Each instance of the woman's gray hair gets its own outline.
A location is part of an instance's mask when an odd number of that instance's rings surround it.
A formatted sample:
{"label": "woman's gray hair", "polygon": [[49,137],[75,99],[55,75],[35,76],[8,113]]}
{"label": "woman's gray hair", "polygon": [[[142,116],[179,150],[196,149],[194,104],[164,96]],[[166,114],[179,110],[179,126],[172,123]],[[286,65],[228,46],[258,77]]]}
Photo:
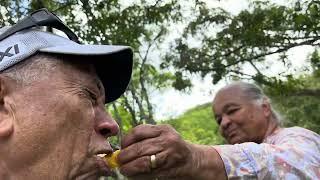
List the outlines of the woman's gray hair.
{"label": "woman's gray hair", "polygon": [[270,104],[271,112],[273,118],[279,126],[282,124],[282,118],[280,114],[272,106],[270,98],[264,94],[263,90],[258,86],[254,84],[238,81],[231,84],[229,85],[232,86],[238,86],[242,91],[244,96],[253,102],[259,105],[260,105],[264,102],[268,102]]}

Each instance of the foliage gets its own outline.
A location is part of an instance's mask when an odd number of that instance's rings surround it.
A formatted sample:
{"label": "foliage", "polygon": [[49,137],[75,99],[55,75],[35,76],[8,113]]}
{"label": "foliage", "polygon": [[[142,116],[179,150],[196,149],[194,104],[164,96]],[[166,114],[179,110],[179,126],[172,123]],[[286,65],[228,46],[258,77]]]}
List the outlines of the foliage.
{"label": "foliage", "polygon": [[[82,42],[102,44],[125,44],[133,47],[135,60],[133,78],[124,97],[105,107],[110,110],[120,126],[121,131],[120,136],[135,126],[144,123],[156,124],[153,115],[154,110],[150,100],[150,92],[156,89],[162,89],[171,85],[179,91],[191,86],[191,74],[196,73],[202,76],[210,75],[213,79],[213,85],[224,79],[242,79],[253,80],[259,83],[272,98],[277,108],[285,118],[284,126],[302,126],[320,133],[320,119],[319,115],[320,107],[320,58],[319,53],[316,49],[309,58],[313,74],[298,77],[288,71],[280,73],[281,77],[277,75],[268,76],[263,73],[272,67],[264,64],[266,57],[273,55],[278,55],[277,62],[284,65],[289,71],[291,63],[287,53],[292,48],[306,45],[318,48],[320,37],[320,2],[313,0],[295,0],[288,6],[274,4],[268,1],[252,1],[251,7],[233,15],[220,8],[208,8],[205,3],[197,0],[189,0],[195,3],[192,17],[183,17],[181,10],[181,3],[177,0],[136,0],[124,3],[119,0],[100,0],[96,1],[78,0],[0,0],[0,26],[13,24],[33,10],[45,7],[54,12],[66,22],[76,33],[80,38]],[[186,140],[199,144],[223,144],[224,140],[219,134],[217,125],[212,114],[210,104],[205,104],[189,110],[178,118],[159,122],[171,124]],[[158,49],[168,35],[170,26],[181,23],[183,21],[187,23],[182,36],[174,42],[165,57],[161,57],[161,71],[155,64],[150,54]],[[250,73],[245,70],[243,65],[249,65],[256,73]],[[118,144],[120,137],[110,140],[114,144]],[[167,70],[174,68],[173,74]]]}
{"label": "foliage", "polygon": [[[194,10],[199,13],[187,26],[182,36],[175,41],[172,45],[172,51],[166,55],[165,60],[162,64],[163,68],[173,65],[176,69],[176,73],[183,73],[186,71],[192,73],[198,73],[202,76],[210,75],[213,79],[213,84],[217,83],[224,78],[235,79],[245,79],[252,80],[270,86],[276,83],[281,86],[280,81],[289,79],[295,85],[300,83],[292,81],[294,76],[288,71],[291,67],[291,63],[287,53],[291,48],[307,45],[315,47],[319,46],[320,3],[314,0],[300,1],[292,1],[288,6],[275,4],[268,1],[251,1],[251,8],[243,10],[238,14],[233,15],[220,8],[209,8],[203,3],[199,3]],[[264,64],[266,57],[272,55],[279,55],[273,60],[285,66],[287,70],[279,73],[280,77],[278,75],[268,76],[263,73],[272,67],[268,65]],[[177,78],[176,82],[182,82],[189,79],[182,76],[182,78]],[[251,67],[255,72],[248,72],[243,66]],[[181,86],[187,87],[189,84],[183,84]]]}
{"label": "foliage", "polygon": [[203,105],[198,106],[189,110],[179,117],[175,119],[166,120],[161,122],[163,124],[169,124],[173,126],[181,135],[184,139],[194,143],[201,144],[210,144],[212,145],[217,144],[221,144],[225,141],[222,138],[219,133],[218,126],[214,119],[211,108],[211,104],[208,103]]}
{"label": "foliage", "polygon": [[[295,1],[287,6],[274,4],[269,1],[252,1],[250,9],[242,10],[239,14],[233,15],[220,8],[208,8],[205,3],[199,3],[195,6],[196,18],[192,19],[187,26],[182,36],[173,43],[171,48],[173,51],[165,55],[165,60],[161,65],[162,68],[173,66],[175,67],[175,74],[177,74],[174,87],[180,90],[190,86],[190,77],[186,76],[186,72],[199,74],[203,77],[207,75],[211,75],[214,85],[223,79],[252,80],[256,82],[265,89],[274,101],[276,106],[286,119],[284,123],[285,126],[301,126],[319,132],[319,99],[320,95],[319,76],[319,67],[320,57],[317,49],[312,53],[309,58],[312,74],[308,75],[297,76],[289,71],[291,67],[291,61],[288,57],[288,51],[293,48],[305,45],[319,47],[319,30],[320,4],[318,1],[309,0],[305,1]],[[277,55],[278,59],[274,59],[274,64],[283,64],[287,70],[276,75],[268,76],[263,73],[273,67],[264,64],[267,57],[271,55]],[[185,138],[190,140],[196,142],[195,137],[189,137],[193,129],[186,133],[179,124],[185,122],[179,119],[177,122],[169,122],[183,132]],[[248,72],[244,67],[246,65],[255,70],[255,73]],[[307,69],[305,73],[309,73],[311,69]]]}
{"label": "foliage", "polygon": [[265,87],[265,91],[270,95],[271,95],[276,107],[283,115],[283,122],[284,126],[300,126],[314,131],[320,134],[320,118],[319,114],[320,108],[320,79],[319,58],[319,54],[316,49],[309,57],[309,61],[313,70],[312,74],[308,75],[303,75],[294,79],[295,78],[290,77],[287,81],[279,81],[271,86]]}
{"label": "foliage", "polygon": [[[283,122],[284,126],[300,126],[314,131],[320,134],[320,117],[319,113],[320,109],[320,96],[316,96],[312,97],[305,94],[315,93],[316,89],[320,88],[320,76],[306,76],[304,77],[299,77],[300,81],[304,83],[305,87],[309,87],[309,92],[301,93],[305,91],[297,91],[297,94],[293,95],[274,95],[273,100],[278,110],[283,114],[284,118]],[[270,88],[268,91],[270,92]]]}
{"label": "foliage", "polygon": [[287,98],[279,97],[275,99],[279,103],[281,100],[281,104],[278,104],[278,108],[284,115],[285,116],[284,123],[285,126],[298,126],[306,128],[314,131],[320,134],[320,119],[319,115],[320,105],[320,99],[318,98],[306,97],[291,97]]}
{"label": "foliage", "polygon": [[318,51],[316,49],[311,55],[309,58],[310,60],[311,65],[313,69],[313,74],[315,78],[319,78],[320,76],[320,56]]}

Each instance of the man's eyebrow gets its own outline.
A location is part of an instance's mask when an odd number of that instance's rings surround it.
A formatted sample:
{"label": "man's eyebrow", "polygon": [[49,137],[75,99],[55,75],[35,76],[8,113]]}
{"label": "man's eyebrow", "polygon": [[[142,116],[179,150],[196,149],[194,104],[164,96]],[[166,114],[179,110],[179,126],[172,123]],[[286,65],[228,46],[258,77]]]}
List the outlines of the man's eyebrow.
{"label": "man's eyebrow", "polygon": [[105,89],[104,88],[106,87],[104,87],[102,82],[101,81],[97,76],[95,79],[94,77],[94,82],[97,88],[98,88],[99,94],[100,92],[102,96],[104,94],[105,96]]}
{"label": "man's eyebrow", "polygon": [[95,83],[99,90],[100,91],[104,90],[103,89],[102,83],[99,79],[95,78]]}

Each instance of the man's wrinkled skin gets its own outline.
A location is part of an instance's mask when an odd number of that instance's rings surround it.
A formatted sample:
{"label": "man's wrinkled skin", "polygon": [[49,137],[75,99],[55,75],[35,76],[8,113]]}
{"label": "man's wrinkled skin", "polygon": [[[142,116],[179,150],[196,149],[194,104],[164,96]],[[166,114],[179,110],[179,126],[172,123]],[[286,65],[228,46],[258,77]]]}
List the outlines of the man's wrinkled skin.
{"label": "man's wrinkled skin", "polygon": [[105,100],[103,87],[96,74],[92,66],[85,64],[77,65],[73,64],[69,64],[58,68],[48,79],[35,82],[27,86],[22,86],[11,79],[4,76],[0,75],[0,154],[0,179],[16,180],[55,179],[98,179],[99,176],[110,174],[110,170],[102,160],[95,155],[105,153],[110,153],[112,149],[106,138],[118,133],[118,125],[105,110],[104,101]]}
{"label": "man's wrinkled skin", "polygon": [[[120,172],[132,179],[139,179],[144,180],[157,178],[158,179],[178,179],[183,180],[194,179],[213,179],[218,178],[223,179],[224,171],[221,161],[222,161],[215,150],[211,147],[191,144],[183,140],[180,136],[171,126],[165,125],[140,125],[135,128],[127,135],[123,138],[122,145],[122,149],[118,157],[121,165]],[[157,168],[151,170],[150,156],[154,154],[156,155]],[[210,167],[216,167],[212,170]],[[202,168],[201,172],[197,171]],[[211,158],[206,158],[210,156]]]}

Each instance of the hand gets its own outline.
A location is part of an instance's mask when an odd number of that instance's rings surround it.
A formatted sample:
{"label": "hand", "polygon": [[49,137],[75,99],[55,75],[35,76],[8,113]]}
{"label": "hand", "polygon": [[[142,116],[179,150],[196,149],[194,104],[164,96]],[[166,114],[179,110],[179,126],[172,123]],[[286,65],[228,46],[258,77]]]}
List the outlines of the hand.
{"label": "hand", "polygon": [[[121,165],[120,172],[124,175],[130,177],[130,179],[155,179],[153,178],[162,179],[198,179],[192,177],[193,174],[192,169],[197,168],[197,163],[195,163],[195,158],[196,150],[195,146],[183,140],[177,132],[169,125],[139,125],[133,129],[130,133],[123,138],[122,143],[122,149],[118,157],[118,159]],[[155,155],[156,159],[154,168],[152,168],[150,156]]]}

